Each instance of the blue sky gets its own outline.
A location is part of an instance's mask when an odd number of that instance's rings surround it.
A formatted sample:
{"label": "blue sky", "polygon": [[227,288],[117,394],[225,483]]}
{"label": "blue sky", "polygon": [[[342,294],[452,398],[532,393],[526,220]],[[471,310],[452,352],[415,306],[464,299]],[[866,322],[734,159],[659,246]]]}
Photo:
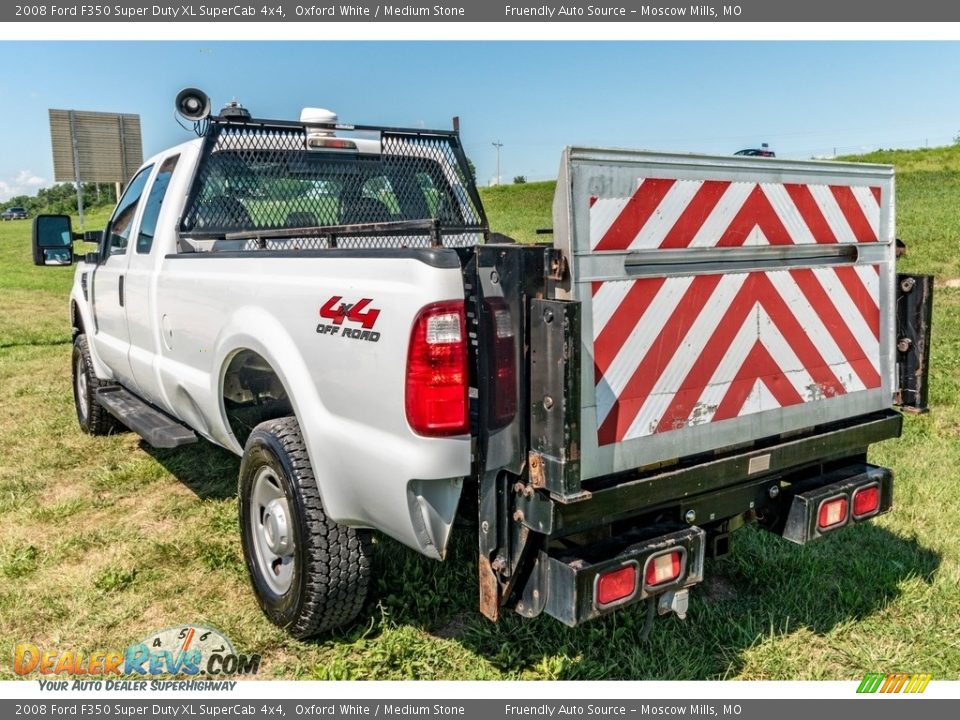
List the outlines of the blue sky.
{"label": "blue sky", "polygon": [[446,128],[459,114],[465,147],[478,168],[478,180],[485,185],[496,175],[495,141],[503,142],[501,176],[506,183],[519,174],[532,180],[555,178],[561,150],[568,143],[724,154],[766,142],[781,156],[802,158],[886,147],[912,147],[949,144],[960,131],[960,42],[492,42],[288,42],[208,41],[172,42],[0,42],[0,200],[53,183],[47,109],[54,108],[138,113],[141,117],[145,156],[191,137],[173,119],[172,102],[181,87],[200,86],[212,96],[215,109],[235,98],[256,116],[296,119],[302,106],[328,107],[347,122]]}

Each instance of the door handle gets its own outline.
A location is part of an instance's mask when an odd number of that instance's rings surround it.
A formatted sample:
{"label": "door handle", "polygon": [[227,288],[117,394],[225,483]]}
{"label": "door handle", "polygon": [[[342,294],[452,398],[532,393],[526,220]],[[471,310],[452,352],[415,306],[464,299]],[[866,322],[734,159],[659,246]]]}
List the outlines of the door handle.
{"label": "door handle", "polygon": [[124,275],[120,275],[118,283],[119,297],[119,303],[120,307],[124,307]]}

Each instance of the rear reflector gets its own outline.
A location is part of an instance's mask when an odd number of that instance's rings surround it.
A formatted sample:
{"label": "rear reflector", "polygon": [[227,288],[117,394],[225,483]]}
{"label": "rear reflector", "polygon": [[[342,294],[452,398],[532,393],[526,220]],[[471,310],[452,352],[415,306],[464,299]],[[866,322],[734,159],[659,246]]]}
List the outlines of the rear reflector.
{"label": "rear reflector", "polygon": [[618,569],[606,572],[598,576],[596,588],[596,605],[605,606],[632,596],[637,589],[637,566],[634,562]]}
{"label": "rear reflector", "polygon": [[663,553],[652,558],[647,562],[645,574],[645,585],[648,587],[658,586],[675,580],[680,577],[681,569],[681,553],[678,549],[667,553]]}
{"label": "rear reflector", "polygon": [[845,523],[847,519],[848,505],[847,497],[836,497],[831,499],[823,501],[820,506],[818,514],[818,529],[823,530],[839,526]]}
{"label": "rear reflector", "polygon": [[857,490],[853,495],[853,516],[858,519],[877,512],[880,505],[880,491],[879,486],[875,485]]}
{"label": "rear reflector", "polygon": [[468,372],[464,302],[460,301],[448,301],[425,306],[414,321],[408,353],[406,381],[406,415],[411,428],[420,435],[433,436],[445,436],[465,434],[469,432]]}

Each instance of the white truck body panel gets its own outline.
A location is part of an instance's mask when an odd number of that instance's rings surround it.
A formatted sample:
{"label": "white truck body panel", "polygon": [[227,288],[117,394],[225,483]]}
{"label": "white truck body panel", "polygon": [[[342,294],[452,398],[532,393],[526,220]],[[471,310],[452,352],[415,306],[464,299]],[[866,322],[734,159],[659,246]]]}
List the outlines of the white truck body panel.
{"label": "white truck body panel", "polygon": [[838,163],[722,158],[569,147],[564,154],[554,207],[555,243],[570,260],[569,298],[582,301],[582,475],[584,479],[688,456],[889,408],[893,397],[894,350],[893,344],[895,261],[892,167]]}
{"label": "white truck body panel", "polygon": [[[406,356],[413,321],[420,308],[436,301],[463,299],[463,283],[459,263],[452,251],[440,263],[430,264],[414,257],[345,256],[336,252],[266,253],[227,257],[211,252],[178,252],[177,225],[201,154],[199,139],[165,151],[144,163],[152,169],[145,192],[149,192],[162,162],[180,156],[163,201],[151,250],[138,254],[134,242],[99,266],[79,264],[71,297],[88,335],[94,368],[100,378],[117,381],[211,441],[239,455],[244,450],[229,425],[224,405],[224,372],[238,352],[249,349],[262,357],[279,376],[299,421],[327,516],[345,525],[375,528],[433,558],[443,557],[465,475],[470,473],[471,441],[469,436],[435,438],[416,435],[407,424],[404,408]],[[366,297],[379,312],[375,340],[347,337],[347,332],[318,334],[319,308],[334,295],[349,303]],[[144,211],[142,202],[134,217],[131,237],[137,237]],[[124,305],[118,304],[118,276],[124,275]],[[85,274],[93,304],[86,300],[80,281]],[[114,318],[104,333],[102,316]]]}

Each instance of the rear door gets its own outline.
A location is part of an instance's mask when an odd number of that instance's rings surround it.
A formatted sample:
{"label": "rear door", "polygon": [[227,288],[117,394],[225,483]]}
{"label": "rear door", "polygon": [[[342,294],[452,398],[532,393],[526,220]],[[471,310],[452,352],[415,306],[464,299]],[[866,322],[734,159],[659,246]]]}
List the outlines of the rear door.
{"label": "rear door", "polygon": [[100,256],[100,262],[94,273],[93,286],[93,308],[95,317],[96,331],[93,337],[98,355],[113,372],[118,381],[133,390],[137,389],[128,357],[130,342],[126,313],[126,276],[131,252],[131,243],[136,237],[135,233],[143,192],[151,173],[152,165],[142,169],[129,183],[116,208],[105,231]]}
{"label": "rear door", "polygon": [[582,302],[581,461],[583,479],[733,446],[887,408],[892,402],[894,264],[893,171],[885,166],[743,158],[721,158],[570,148],[566,149],[554,207],[555,242],[570,261],[569,298]]}

